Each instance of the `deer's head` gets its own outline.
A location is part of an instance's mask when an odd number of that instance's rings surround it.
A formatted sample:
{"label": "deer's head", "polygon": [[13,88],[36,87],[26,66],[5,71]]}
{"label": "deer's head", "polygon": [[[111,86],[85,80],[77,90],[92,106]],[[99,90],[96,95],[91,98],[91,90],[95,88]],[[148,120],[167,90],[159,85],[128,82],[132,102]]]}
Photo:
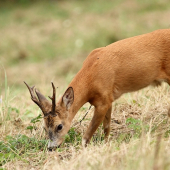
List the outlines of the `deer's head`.
{"label": "deer's head", "polygon": [[56,104],[55,97],[55,88],[53,83],[52,82],[53,91],[53,95],[52,97],[48,97],[52,100],[52,103],[47,100],[45,96],[44,96],[39,92],[38,92],[36,88],[34,93],[34,85],[33,87],[27,86],[29,85],[25,82],[24,82],[28,88],[31,95],[31,98],[40,108],[41,109],[44,116],[44,128],[48,135],[50,140],[48,144],[48,149],[52,150],[52,149],[60,146],[64,139],[64,137],[67,133],[70,128],[70,123],[68,119],[68,113],[71,106],[74,100],[74,95],[73,88],[71,87],[68,88],[64,94],[60,102]]}

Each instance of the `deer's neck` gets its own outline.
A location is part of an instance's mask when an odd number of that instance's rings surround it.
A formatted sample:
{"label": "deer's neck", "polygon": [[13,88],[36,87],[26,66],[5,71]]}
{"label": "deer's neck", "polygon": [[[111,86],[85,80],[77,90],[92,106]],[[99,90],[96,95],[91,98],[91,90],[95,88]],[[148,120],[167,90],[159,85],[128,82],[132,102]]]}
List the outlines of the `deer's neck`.
{"label": "deer's neck", "polygon": [[70,109],[69,118],[70,122],[71,122],[80,108],[87,102],[88,102],[89,98],[88,100],[89,92],[87,82],[85,78],[85,76],[80,73],[76,75],[76,76],[69,85],[69,87],[72,87],[74,92],[74,101]]}

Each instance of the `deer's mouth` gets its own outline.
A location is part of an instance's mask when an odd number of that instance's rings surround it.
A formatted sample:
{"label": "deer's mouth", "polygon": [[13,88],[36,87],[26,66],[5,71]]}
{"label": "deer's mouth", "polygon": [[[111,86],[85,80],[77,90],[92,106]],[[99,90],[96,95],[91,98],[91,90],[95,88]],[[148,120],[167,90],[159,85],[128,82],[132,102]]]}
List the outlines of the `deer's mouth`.
{"label": "deer's mouth", "polygon": [[50,151],[54,151],[61,146],[61,142],[60,144],[57,144],[57,141],[53,140],[55,141],[49,141],[48,146],[48,150]]}
{"label": "deer's mouth", "polygon": [[60,148],[61,144],[60,145],[53,147],[49,147],[48,150],[50,152],[54,151],[58,148]]}

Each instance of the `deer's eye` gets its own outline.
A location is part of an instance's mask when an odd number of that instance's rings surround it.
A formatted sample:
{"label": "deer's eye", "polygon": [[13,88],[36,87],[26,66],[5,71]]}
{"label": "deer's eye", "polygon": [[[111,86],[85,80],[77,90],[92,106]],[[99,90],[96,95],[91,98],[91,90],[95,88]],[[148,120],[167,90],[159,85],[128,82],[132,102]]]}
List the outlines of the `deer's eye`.
{"label": "deer's eye", "polygon": [[61,125],[60,123],[57,128],[57,131],[60,131],[63,127],[62,123]]}

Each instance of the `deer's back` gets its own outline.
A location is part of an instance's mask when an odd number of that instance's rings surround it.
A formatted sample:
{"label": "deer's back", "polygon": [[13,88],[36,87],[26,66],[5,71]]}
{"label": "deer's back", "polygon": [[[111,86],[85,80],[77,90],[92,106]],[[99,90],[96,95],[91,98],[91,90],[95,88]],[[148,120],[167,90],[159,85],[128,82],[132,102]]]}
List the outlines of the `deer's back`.
{"label": "deer's back", "polygon": [[138,90],[156,81],[166,80],[170,74],[170,29],[165,30],[159,30],[146,34],[122,40],[119,41],[104,47],[93,50],[86,59],[83,64],[83,66],[79,73],[78,72],[77,78],[82,80],[82,82],[88,86],[92,91],[98,93],[100,90],[107,94],[112,92],[117,93],[117,96],[121,95],[123,93]]}

